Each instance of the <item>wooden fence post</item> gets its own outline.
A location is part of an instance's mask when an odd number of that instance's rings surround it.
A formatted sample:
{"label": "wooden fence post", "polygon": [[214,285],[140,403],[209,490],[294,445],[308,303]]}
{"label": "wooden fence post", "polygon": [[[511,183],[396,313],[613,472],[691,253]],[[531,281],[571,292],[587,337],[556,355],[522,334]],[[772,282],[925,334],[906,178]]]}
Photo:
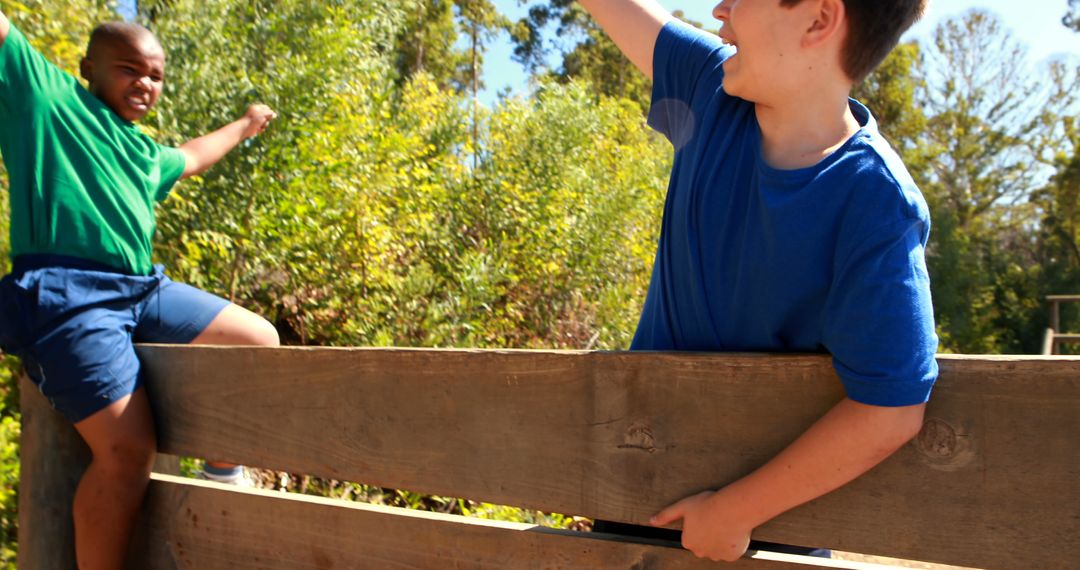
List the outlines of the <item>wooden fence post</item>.
{"label": "wooden fence post", "polygon": [[18,567],[23,570],[76,568],[73,522],[71,508],[76,486],[91,458],[90,451],[71,424],[51,407],[35,386],[24,375],[20,380],[22,425],[20,457],[21,461],[19,506]]}

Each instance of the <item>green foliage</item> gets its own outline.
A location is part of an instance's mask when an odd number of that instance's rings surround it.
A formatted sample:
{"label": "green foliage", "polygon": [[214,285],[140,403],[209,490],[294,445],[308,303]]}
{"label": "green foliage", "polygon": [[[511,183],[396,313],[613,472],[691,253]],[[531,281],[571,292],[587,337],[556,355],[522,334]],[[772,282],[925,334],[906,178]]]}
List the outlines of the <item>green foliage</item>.
{"label": "green foliage", "polygon": [[495,38],[501,31],[509,29],[511,22],[497,10],[490,0],[454,0],[460,23],[459,27],[463,37],[467,38],[469,43],[468,54],[469,59],[468,73],[472,94],[477,96],[482,85],[482,71],[483,57],[487,44]]}
{"label": "green foliage", "polygon": [[[1048,173],[1047,156],[1061,141],[1061,124],[1076,113],[1075,97],[1063,83],[1069,75],[1064,63],[1036,74],[1026,62],[1025,47],[1009,35],[998,19],[988,12],[974,10],[939,24],[916,74],[924,79],[919,94],[928,117],[924,131],[916,138],[916,158],[908,163],[930,206],[934,225],[927,253],[937,319],[946,350],[973,353],[1038,352],[1045,320],[1042,298],[1049,280],[1065,268],[1050,269],[1040,264],[1038,237],[1032,229],[1039,226],[1039,204],[1031,194]],[[1058,75],[1062,86],[1047,88],[1046,76]]]}
{"label": "green foliage", "polygon": [[450,0],[413,0],[402,4],[401,9],[405,18],[396,39],[396,67],[399,78],[403,81],[422,72],[430,75],[440,88],[464,90],[468,83],[469,56],[456,45],[458,32],[454,14],[454,3]]}
{"label": "green foliage", "polygon": [[917,172],[922,171],[926,160],[925,150],[919,143],[927,122],[925,111],[920,104],[919,94],[926,86],[924,78],[920,77],[922,61],[922,51],[918,43],[912,42],[898,45],[885,60],[868,78],[853,89],[852,97],[867,105],[878,123],[880,130],[897,150],[908,169]]}
{"label": "green foliage", "polygon": [[[16,555],[18,490],[19,486],[19,445],[20,427],[19,416],[2,413],[0,417],[0,568],[14,568]],[[0,385],[7,384],[9,379],[0,377]]]}
{"label": "green foliage", "polygon": [[[510,23],[489,0],[408,0],[399,4],[404,18],[397,34],[395,45],[395,63],[400,83],[423,72],[431,77],[441,89],[453,89],[461,92],[482,89],[482,67],[487,46],[496,36],[510,27]],[[458,41],[459,35],[467,40],[465,48]]]}
{"label": "green foliage", "polygon": [[[171,55],[171,87],[155,122],[162,135],[177,141],[229,120],[254,100],[252,90],[282,115],[252,146],[236,151],[202,178],[179,186],[160,214],[157,251],[176,277],[224,295],[273,318],[290,342],[347,345],[461,346],[626,346],[646,286],[668,160],[665,147],[642,127],[640,116],[617,99],[594,104],[586,88],[550,86],[532,102],[513,101],[481,117],[475,134],[466,99],[422,72],[399,87],[391,79],[394,59],[377,51],[378,38],[351,30],[373,24],[349,16],[374,10],[344,10],[330,18],[326,7],[280,1],[270,15],[227,9],[230,3],[176,3],[159,16],[158,31]],[[297,20],[307,20],[301,37],[290,36]],[[228,42],[232,59],[217,57]],[[387,18],[380,26],[395,26],[401,19]]]}
{"label": "green foliage", "polygon": [[[549,0],[531,7],[527,16],[519,21],[509,30],[515,46],[513,57],[529,71],[542,77],[555,78],[564,83],[574,80],[586,81],[593,86],[593,93],[599,96],[628,99],[635,102],[643,113],[648,109],[653,82],[638,70],[580,5],[572,0]],[[554,23],[556,37],[574,41],[574,46],[563,53],[561,67],[555,70],[546,70],[546,59],[552,50],[544,44],[544,32]],[[674,11],[675,16],[697,27],[703,27],[700,23],[686,19],[682,11]]]}

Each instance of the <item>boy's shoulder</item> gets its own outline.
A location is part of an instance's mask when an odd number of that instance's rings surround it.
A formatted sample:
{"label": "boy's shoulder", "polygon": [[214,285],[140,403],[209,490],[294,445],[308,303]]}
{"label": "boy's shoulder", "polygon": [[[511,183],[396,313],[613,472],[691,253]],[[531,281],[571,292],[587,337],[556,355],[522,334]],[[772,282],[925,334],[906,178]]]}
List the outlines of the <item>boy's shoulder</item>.
{"label": "boy's shoulder", "polygon": [[900,156],[879,131],[876,122],[865,108],[856,102],[852,107],[866,112],[866,123],[853,139],[842,151],[845,155],[837,162],[843,164],[841,173],[850,189],[852,201],[850,213],[856,216],[873,216],[880,222],[900,222],[904,220],[929,221],[929,210],[924,197]]}
{"label": "boy's shoulder", "polygon": [[48,103],[65,92],[71,92],[80,86],[78,79],[51,62],[37,49],[31,43],[29,39],[15,24],[11,22],[6,39],[0,46],[0,88],[10,92],[5,98],[9,103],[20,100],[26,104],[37,103]]}

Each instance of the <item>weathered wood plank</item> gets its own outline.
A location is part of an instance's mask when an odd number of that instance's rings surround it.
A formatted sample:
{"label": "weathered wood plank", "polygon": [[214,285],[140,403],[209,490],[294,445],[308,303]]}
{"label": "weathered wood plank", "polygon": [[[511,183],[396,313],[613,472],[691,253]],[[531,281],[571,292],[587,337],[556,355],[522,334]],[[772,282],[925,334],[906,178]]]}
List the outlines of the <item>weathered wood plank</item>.
{"label": "weathered wood plank", "polygon": [[[163,450],[346,480],[636,523],[678,498],[734,480],[769,459],[843,396],[828,359],[822,356],[441,351],[353,349],[142,347]],[[920,437],[870,474],[835,493],[786,514],[758,530],[756,539],[987,568],[1067,568],[1067,553],[1080,548],[1080,467],[1077,435],[1080,431],[1080,357],[941,357],[942,374]]]}
{"label": "weathered wood plank", "polygon": [[[70,422],[52,408],[34,385],[24,375],[20,380],[21,437],[20,442],[20,476],[18,550],[18,568],[27,570],[75,568],[74,529],[72,514],[72,503],[77,486],[92,457],[90,451]],[[154,470],[160,473],[179,474],[179,457],[159,454],[155,461]]]}
{"label": "weathered wood plank", "polygon": [[71,507],[77,485],[91,458],[90,451],[72,425],[62,416],[51,408],[45,398],[25,376],[20,379],[20,403],[21,419],[18,554],[18,567],[23,570],[56,569],[74,569],[76,565],[74,549],[74,529]]}
{"label": "weathered wood plank", "polygon": [[[443,569],[448,568],[489,569],[667,569],[676,570],[715,569],[717,564],[701,560],[675,546],[630,542],[606,535],[546,529],[532,525],[491,521],[346,502],[267,491],[238,489],[219,484],[155,474],[144,507],[140,534],[134,542],[128,567],[168,570],[189,568],[203,570],[249,568],[289,570],[311,568]],[[734,570],[817,570],[823,568],[866,570],[890,568],[886,566],[767,553],[757,553],[725,567]]]}

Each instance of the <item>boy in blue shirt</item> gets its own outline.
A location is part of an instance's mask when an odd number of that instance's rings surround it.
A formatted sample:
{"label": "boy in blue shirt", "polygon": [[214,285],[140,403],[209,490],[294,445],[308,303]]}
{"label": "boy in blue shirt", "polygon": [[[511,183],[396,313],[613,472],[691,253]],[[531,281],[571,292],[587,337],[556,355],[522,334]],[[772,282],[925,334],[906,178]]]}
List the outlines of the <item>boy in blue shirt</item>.
{"label": "boy in blue shirt", "polygon": [[930,223],[925,201],[895,153],[882,138],[868,109],[848,97],[853,85],[870,74],[925,9],[925,0],[724,0],[712,12],[722,25],[718,38],[677,21],[653,0],[579,0],[632,62],[655,82],[648,123],[673,142],[675,155],[653,274],[632,349],[650,350],[830,352],[847,396],[791,445],[753,473],[718,490],[688,497],[656,514],[650,522],[657,527],[683,520],[682,545],[700,557],[733,561],[747,550],[752,529],[782,513],[841,486],[877,465],[918,433],[937,369],[934,356],[937,345],[924,254]]}
{"label": "boy in blue shirt", "polygon": [[[240,120],[175,148],[158,145],[134,126],[157,102],[164,81],[165,53],[152,33],[133,23],[106,23],[94,30],[80,70],[88,88],[44,59],[0,11],[0,146],[10,177],[12,273],[0,280],[0,348],[20,357],[29,376],[54,408],[69,418],[94,455],[78,486],[73,505],[77,559],[80,569],[120,569],[155,452],[154,426],[132,342],[278,345],[278,336],[272,325],[260,317],[211,294],[171,281],[151,261],[155,201],[163,200],[178,179],[204,172],[243,140],[259,134],[276,114],[264,105],[252,106]],[[220,463],[206,469],[236,475],[240,467]]]}

